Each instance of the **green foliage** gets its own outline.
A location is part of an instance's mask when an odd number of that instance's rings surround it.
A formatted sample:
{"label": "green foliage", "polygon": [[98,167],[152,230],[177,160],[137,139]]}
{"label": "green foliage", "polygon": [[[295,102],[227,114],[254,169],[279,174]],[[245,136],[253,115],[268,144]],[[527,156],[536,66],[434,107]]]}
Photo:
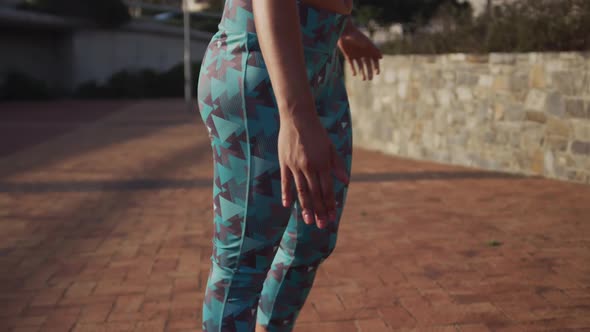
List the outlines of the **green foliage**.
{"label": "green foliage", "polygon": [[[200,31],[204,31],[212,33],[216,33],[218,30],[219,19],[215,18],[206,18],[201,18],[191,20],[191,29]],[[163,22],[170,25],[181,27],[184,25],[182,18],[172,18]]]}
{"label": "green foliage", "polygon": [[130,18],[127,6],[120,0],[33,0],[27,2],[23,7],[27,9],[35,10],[55,15],[62,16],[86,19],[90,20],[102,26],[109,27],[113,27],[121,25],[128,22]]}
{"label": "green foliage", "polygon": [[[107,98],[111,99],[124,98],[153,98],[182,97],[184,93],[184,68],[183,64],[178,64],[166,72],[160,73],[147,69],[132,71],[125,70],[114,74],[105,84],[100,85],[95,82],[87,82],[80,85],[77,90],[74,96],[78,98]],[[196,87],[200,65],[200,63],[193,63],[191,68],[193,76],[193,81],[191,86]]]}
{"label": "green foliage", "polygon": [[455,18],[454,24],[443,24],[437,32],[419,32],[408,36],[383,46],[384,53],[397,54],[430,54],[455,53],[523,52],[572,51],[585,51],[590,49],[590,1],[584,0],[523,0],[512,4],[496,7],[492,11],[474,19]]}
{"label": "green foliage", "polygon": [[367,22],[373,21],[379,24],[386,25],[393,23],[401,23],[405,30],[413,31],[417,26],[425,24],[435,15],[441,6],[449,6],[466,11],[470,11],[470,6],[467,2],[463,2],[456,0],[364,0],[357,5],[353,15],[360,24],[366,25]]}
{"label": "green foliage", "polygon": [[225,3],[225,0],[210,0],[209,3],[209,7],[207,10],[207,11],[214,12],[218,12],[218,13],[223,11]]}
{"label": "green foliage", "polygon": [[[218,18],[212,18],[201,17],[193,20],[192,19],[191,24],[194,29],[215,33],[218,31],[218,26],[220,19]],[[209,7],[205,11],[207,12],[221,15],[224,9],[225,4],[225,0],[209,0]]]}
{"label": "green foliage", "polygon": [[3,75],[0,85],[0,100],[3,101],[26,100],[46,100],[54,97],[54,92],[48,87],[46,83],[23,73],[17,72],[10,72]]}
{"label": "green foliage", "polygon": [[502,245],[502,242],[501,242],[497,240],[491,240],[487,242],[487,245],[491,247],[497,247]]}
{"label": "green foliage", "polygon": [[374,30],[373,24],[375,20],[375,18],[379,17],[379,10],[377,7],[370,5],[364,5],[356,9],[354,15],[355,19],[357,23],[368,28],[371,35],[373,34]]}

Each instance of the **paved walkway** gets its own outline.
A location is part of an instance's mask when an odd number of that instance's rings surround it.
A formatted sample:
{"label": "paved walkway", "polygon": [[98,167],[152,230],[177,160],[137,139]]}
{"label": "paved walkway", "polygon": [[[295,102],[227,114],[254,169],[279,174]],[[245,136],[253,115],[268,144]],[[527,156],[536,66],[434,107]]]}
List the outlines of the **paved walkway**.
{"label": "paved walkway", "polygon": [[[196,331],[200,325],[200,306],[209,263],[211,224],[211,154],[206,132],[197,117],[185,111],[181,102],[165,100],[145,102],[60,103],[0,105],[0,290],[0,331]],[[563,182],[519,177],[394,158],[356,149],[353,180],[337,249],[322,267],[296,331],[346,332],[417,331],[590,331],[590,187]]]}

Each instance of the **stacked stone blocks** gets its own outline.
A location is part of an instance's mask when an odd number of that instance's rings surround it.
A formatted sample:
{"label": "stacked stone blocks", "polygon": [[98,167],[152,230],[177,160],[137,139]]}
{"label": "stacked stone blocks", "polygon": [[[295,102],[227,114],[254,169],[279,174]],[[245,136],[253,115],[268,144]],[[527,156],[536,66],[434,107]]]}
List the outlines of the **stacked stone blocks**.
{"label": "stacked stone blocks", "polygon": [[578,53],[531,53],[527,54],[491,54],[481,55],[455,54],[435,56],[386,56],[382,64],[383,72],[372,81],[363,82],[348,75],[347,81],[355,131],[355,143],[363,147],[410,158],[435,161],[499,171],[527,174],[590,183],[590,54]]}

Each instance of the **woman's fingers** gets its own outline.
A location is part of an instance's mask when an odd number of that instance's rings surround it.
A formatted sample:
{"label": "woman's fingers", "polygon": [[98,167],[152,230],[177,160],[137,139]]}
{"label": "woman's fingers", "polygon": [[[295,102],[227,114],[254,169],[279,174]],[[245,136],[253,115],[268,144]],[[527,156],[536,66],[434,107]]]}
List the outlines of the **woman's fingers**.
{"label": "woman's fingers", "polygon": [[301,207],[302,213],[303,218],[305,223],[309,225],[314,223],[313,206],[312,200],[310,194],[305,176],[300,172],[296,172],[294,175],[295,184],[296,184],[299,203]]}
{"label": "woman's fingers", "polygon": [[380,73],[380,63],[379,58],[374,57],[373,59],[372,57],[372,59],[374,66],[376,74],[379,75]]}
{"label": "woman's fingers", "polygon": [[[357,71],[359,71],[364,81],[367,79],[372,80],[374,76],[380,74],[380,60],[379,62],[380,57],[376,56],[374,57],[363,57],[352,59],[347,57],[347,62],[349,63],[352,70],[353,76],[357,76]],[[355,67],[355,61],[358,67],[358,70]]]}
{"label": "woman's fingers", "polygon": [[371,58],[373,62],[376,73],[378,76],[380,73],[380,59],[384,58],[380,50],[376,47],[374,47],[374,51],[372,56],[371,57]]}
{"label": "woman's fingers", "polygon": [[356,76],[357,75],[357,71],[355,67],[353,59],[352,59],[348,57],[347,56],[346,60],[350,65],[350,66],[353,76]]}
{"label": "woman's fingers", "polygon": [[328,222],[326,207],[325,207],[322,195],[322,187],[319,180],[317,173],[313,170],[307,170],[305,173],[305,177],[307,180],[309,191],[312,201],[313,206],[313,210],[318,228],[325,228],[327,225],[327,220]]}
{"label": "woman's fingers", "polygon": [[281,183],[282,199],[282,203],[284,207],[289,207],[292,203],[293,200],[292,195],[292,190],[293,176],[289,168],[281,164]]}
{"label": "woman's fingers", "polygon": [[371,80],[373,79],[373,64],[370,58],[363,58],[368,76],[368,79]]}
{"label": "woman's fingers", "polygon": [[366,80],[366,73],[363,62],[361,58],[356,58],[355,61],[357,65],[358,69],[358,70],[361,74],[363,80]]}

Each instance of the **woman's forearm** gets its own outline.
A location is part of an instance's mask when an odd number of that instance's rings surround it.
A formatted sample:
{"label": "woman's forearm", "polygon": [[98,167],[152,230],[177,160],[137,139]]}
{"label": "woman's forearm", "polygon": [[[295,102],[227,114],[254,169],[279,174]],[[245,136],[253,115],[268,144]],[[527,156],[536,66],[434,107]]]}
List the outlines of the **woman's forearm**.
{"label": "woman's forearm", "polygon": [[315,116],[315,108],[310,86],[307,75],[296,0],[253,0],[254,20],[260,46],[272,84],[277,101],[281,119],[290,119],[304,117]]}
{"label": "woman's forearm", "polygon": [[352,18],[350,15],[346,20],[345,26],[343,31],[343,35],[345,35],[349,34],[355,30],[356,28],[353,23]]}

